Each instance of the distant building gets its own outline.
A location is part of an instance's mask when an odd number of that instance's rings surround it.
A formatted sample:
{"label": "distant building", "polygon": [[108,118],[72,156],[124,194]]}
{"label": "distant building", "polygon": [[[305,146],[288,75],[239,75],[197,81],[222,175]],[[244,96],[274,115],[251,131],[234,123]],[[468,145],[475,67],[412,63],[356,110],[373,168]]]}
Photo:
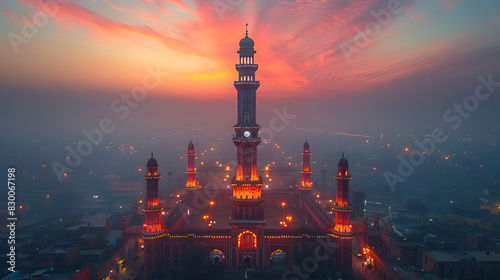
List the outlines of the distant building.
{"label": "distant building", "polygon": [[436,273],[439,277],[453,279],[497,279],[500,275],[500,254],[496,252],[483,250],[471,251],[455,251],[451,252],[439,250],[422,251],[422,269],[425,271],[431,271]]}
{"label": "distant building", "polygon": [[71,243],[57,243],[52,245],[38,253],[37,258],[37,264],[41,266],[50,267],[54,267],[55,272],[62,272],[67,270],[76,265],[79,260],[80,256],[80,245]]}
{"label": "distant building", "polygon": [[487,218],[483,218],[473,217],[465,215],[461,215],[453,213],[447,213],[447,219],[458,223],[464,224],[475,227],[481,229],[492,230],[493,225],[493,221]]}
{"label": "distant building", "polygon": [[353,212],[357,217],[362,218],[364,215],[366,197],[366,193],[364,191],[357,189],[352,189],[350,193],[351,197],[351,200],[354,208]]}

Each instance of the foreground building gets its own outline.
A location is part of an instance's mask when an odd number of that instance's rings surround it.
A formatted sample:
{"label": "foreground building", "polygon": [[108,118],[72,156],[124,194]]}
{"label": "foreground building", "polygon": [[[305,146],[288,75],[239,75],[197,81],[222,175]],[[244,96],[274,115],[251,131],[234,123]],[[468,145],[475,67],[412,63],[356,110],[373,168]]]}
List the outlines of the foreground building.
{"label": "foreground building", "polygon": [[186,194],[179,198],[178,204],[167,215],[163,210],[163,206],[159,203],[158,182],[160,178],[157,161],[152,156],[147,163],[147,173],[144,177],[147,182],[147,194],[143,208],[143,222],[142,233],[134,234],[126,225],[122,226],[128,238],[138,238],[137,244],[144,248],[144,269],[150,275],[187,278],[195,272],[186,268],[208,268],[215,272],[219,268],[252,268],[278,274],[271,277],[293,278],[306,271],[310,279],[330,277],[348,279],[352,278],[352,240],[354,233],[350,218],[352,207],[349,202],[349,180],[348,163],[343,155],[338,164],[337,181],[337,197],[335,202],[331,201],[335,219],[323,209],[311,194],[313,187],[311,179],[309,143],[303,145],[303,161],[302,180],[297,188],[283,188],[263,189],[263,179],[257,165],[257,148],[261,141],[260,127],[256,122],[256,92],[260,84],[255,74],[259,66],[255,62],[254,41],[248,37],[248,32],[239,44],[239,62],[236,66],[239,79],[233,83],[237,91],[237,122],[234,126],[233,141],[237,151],[235,174],[227,188],[227,183],[216,183],[216,188],[205,189],[196,181],[195,155],[193,142],[188,145],[188,160]]}

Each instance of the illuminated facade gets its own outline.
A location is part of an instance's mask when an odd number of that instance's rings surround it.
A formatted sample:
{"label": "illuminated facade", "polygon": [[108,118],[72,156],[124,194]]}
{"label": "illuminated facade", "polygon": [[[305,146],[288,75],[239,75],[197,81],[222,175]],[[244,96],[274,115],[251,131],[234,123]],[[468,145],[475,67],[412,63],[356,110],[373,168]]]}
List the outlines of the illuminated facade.
{"label": "illuminated facade", "polygon": [[[221,168],[226,184],[212,196],[196,180],[194,144],[189,143],[187,155],[188,159],[186,193],[166,198],[174,205],[163,216],[158,191],[158,165],[154,157],[148,161],[146,178],[147,184],[146,202],[143,208],[144,222],[140,236],[134,236],[136,225],[132,224],[137,215],[122,218],[124,244],[135,238],[136,247],[140,248],[144,243],[144,267],[149,279],[182,279],[177,272],[186,265],[186,261],[204,255],[197,262],[205,268],[219,266],[233,268],[280,269],[301,266],[305,258],[314,258],[319,253],[322,257],[317,263],[318,267],[311,275],[310,279],[323,277],[351,279],[351,244],[354,231],[349,216],[352,209],[348,202],[350,176],[345,158],[340,159],[337,175],[337,199],[333,206],[335,221],[310,191],[312,189],[309,144],[305,142],[303,148],[303,158],[302,181],[298,188],[272,186],[262,190],[263,180],[257,171],[257,148],[260,143],[260,127],[256,121],[256,92],[260,83],[254,78],[258,67],[254,60],[254,41],[247,34],[239,43],[238,80],[234,82],[237,93],[237,123],[233,126],[234,132],[232,139],[237,151],[235,168]],[[285,280],[299,277],[289,270],[282,273]],[[229,184],[225,179],[234,169],[234,176]],[[143,250],[136,248],[136,254],[140,255]],[[264,168],[268,177],[269,166]]]}
{"label": "illuminated facade", "polygon": [[336,267],[341,271],[349,273],[352,271],[352,261],[351,257],[352,251],[352,238],[354,234],[352,227],[350,215],[353,208],[349,203],[349,182],[352,178],[348,170],[348,162],[344,157],[344,153],[338,163],[338,170],[335,176],[337,183],[336,201],[334,204],[333,209],[335,212],[335,224],[333,232],[336,237],[337,235],[337,244]]}
{"label": "illuminated facade", "polygon": [[303,146],[303,168],[301,174],[302,172],[302,180],[300,184],[299,189],[306,191],[308,191],[312,190],[311,174],[312,172],[310,169],[310,157],[311,153],[309,149],[309,145],[307,141],[306,141]]}
{"label": "illuminated facade", "polygon": [[163,207],[159,200],[158,183],[161,176],[158,172],[158,165],[156,160],[151,153],[151,157],[148,161],[146,167],[146,174],[144,177],[147,185],[146,200],[143,206],[143,225],[142,236],[144,240],[144,267],[148,270],[153,270],[161,267],[161,242],[160,238],[164,235],[161,218]]}
{"label": "illuminated facade", "polygon": [[200,187],[199,183],[196,180],[196,176],[197,170],[196,172],[195,162],[196,154],[194,151],[194,145],[191,141],[188,146],[188,152],[186,153],[188,160],[188,164],[186,172],[187,176],[187,181],[185,186],[186,190],[191,191],[199,189]]}

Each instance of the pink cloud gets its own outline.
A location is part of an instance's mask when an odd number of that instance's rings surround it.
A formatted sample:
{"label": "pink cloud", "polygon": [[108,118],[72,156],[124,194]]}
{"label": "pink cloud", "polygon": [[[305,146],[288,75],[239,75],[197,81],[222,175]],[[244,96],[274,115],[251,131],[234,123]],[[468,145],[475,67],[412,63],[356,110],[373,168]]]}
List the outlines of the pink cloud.
{"label": "pink cloud", "polygon": [[457,0],[438,0],[438,1],[440,5],[445,7],[446,8],[445,10],[440,13],[443,14],[447,12],[453,8],[456,5],[461,1]]}
{"label": "pink cloud", "polygon": [[11,12],[7,10],[3,10],[2,12],[7,16],[12,19],[13,18],[15,18],[15,15]]}
{"label": "pink cloud", "polygon": [[165,4],[169,3],[181,9],[178,11],[189,11],[190,9],[188,5],[184,2],[180,0],[141,0],[142,2],[147,3],[151,3],[155,4],[156,8],[160,10],[162,14],[166,15],[170,13],[170,11]]}
{"label": "pink cloud", "polygon": [[415,20],[421,20],[423,17],[423,13],[418,13],[416,14],[410,15],[411,18]]}
{"label": "pink cloud", "polygon": [[9,20],[13,23],[17,24],[19,20],[18,19],[15,14],[14,14],[11,12],[7,10],[2,10],[3,14],[5,14],[8,18],[9,16]]}
{"label": "pink cloud", "polygon": [[129,10],[118,6],[115,4],[110,1],[112,0],[104,0],[102,1],[106,3],[113,9],[123,11],[131,13],[137,13],[137,11],[133,10]]}
{"label": "pink cloud", "polygon": [[[211,63],[214,67],[202,73],[197,72],[200,77],[219,77],[220,83],[229,84],[236,74],[233,69],[237,59],[238,42],[244,35],[244,27],[246,22],[250,23],[249,32],[256,44],[257,55],[255,60],[261,65],[256,77],[262,81],[262,90],[272,94],[274,88],[284,88],[292,90],[312,89],[323,86],[338,83],[350,84],[350,91],[354,81],[357,89],[359,77],[364,77],[367,83],[383,82],[408,73],[399,69],[388,71],[369,56],[369,49],[392,36],[394,32],[375,38],[359,57],[355,57],[356,63],[348,64],[339,46],[343,42],[350,39],[365,27],[367,23],[374,21],[371,11],[385,9],[386,1],[376,0],[346,1],[308,1],[298,2],[276,1],[243,3],[223,12],[222,17],[211,1],[193,0],[191,8],[182,1],[142,0],[143,3],[155,5],[155,11],[148,11],[136,6],[137,15],[125,14],[132,20],[138,16],[148,21],[154,26],[127,24],[128,20],[122,17],[118,20],[112,19],[85,7],[72,2],[62,5],[56,19],[61,27],[75,26],[86,29],[84,34],[95,41],[109,42],[118,36],[127,38],[130,34],[143,36],[158,41],[164,46],[180,55],[193,55]],[[190,17],[179,16],[175,11],[169,11],[172,6],[187,11]],[[145,40],[138,40],[132,42],[150,49],[152,44]],[[38,8],[38,0],[18,0]],[[168,10],[173,18],[162,20],[162,14]],[[165,27],[159,25],[171,20],[171,24]],[[187,73],[182,77],[191,77],[192,73]],[[77,42],[87,44],[87,40]],[[220,73],[214,76],[209,73]],[[103,0],[109,4],[111,0]]]}
{"label": "pink cloud", "polygon": [[489,27],[491,28],[498,24],[500,21],[500,17],[499,17],[497,18],[496,18],[492,21],[489,23]]}

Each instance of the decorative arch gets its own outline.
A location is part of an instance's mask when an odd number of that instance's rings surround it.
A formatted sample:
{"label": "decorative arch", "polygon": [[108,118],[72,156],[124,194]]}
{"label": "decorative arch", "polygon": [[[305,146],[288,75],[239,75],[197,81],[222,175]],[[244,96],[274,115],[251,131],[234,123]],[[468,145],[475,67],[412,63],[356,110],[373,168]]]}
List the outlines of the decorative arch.
{"label": "decorative arch", "polygon": [[273,263],[275,263],[280,264],[285,262],[286,254],[280,249],[278,249],[271,253],[270,259],[271,259]]}
{"label": "decorative arch", "polygon": [[252,249],[250,248],[256,249],[257,247],[257,239],[256,234],[251,231],[247,231],[249,230],[241,232],[238,236],[238,248],[247,249]]}
{"label": "decorative arch", "polygon": [[218,261],[219,262],[223,262],[225,258],[225,257],[224,253],[221,250],[215,249],[210,252],[210,261],[213,263],[217,263],[217,259]]}

